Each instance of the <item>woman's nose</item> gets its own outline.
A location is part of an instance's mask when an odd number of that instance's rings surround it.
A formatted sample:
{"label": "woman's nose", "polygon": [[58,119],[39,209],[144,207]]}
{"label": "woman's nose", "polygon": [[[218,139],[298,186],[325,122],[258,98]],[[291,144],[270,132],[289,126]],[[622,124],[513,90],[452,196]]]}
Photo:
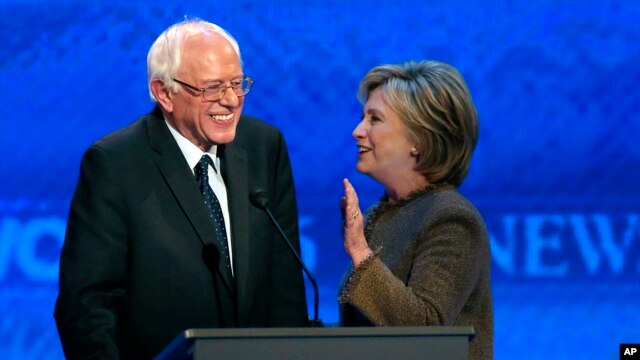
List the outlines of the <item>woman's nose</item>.
{"label": "woman's nose", "polygon": [[352,133],[352,136],[355,138],[362,138],[365,136],[366,132],[364,128],[364,120],[363,120],[358,123],[358,124],[354,129]]}

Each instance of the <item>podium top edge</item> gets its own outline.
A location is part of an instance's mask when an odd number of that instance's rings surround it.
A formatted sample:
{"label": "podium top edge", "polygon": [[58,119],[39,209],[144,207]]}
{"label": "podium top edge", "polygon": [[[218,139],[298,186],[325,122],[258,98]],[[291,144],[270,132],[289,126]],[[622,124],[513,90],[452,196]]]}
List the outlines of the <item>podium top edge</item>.
{"label": "podium top edge", "polygon": [[214,338],[235,338],[272,337],[276,338],[281,337],[293,338],[298,337],[347,337],[351,336],[355,337],[398,336],[467,336],[471,338],[475,335],[473,327],[459,326],[432,326],[400,327],[335,327],[313,328],[244,328],[222,329],[187,329],[179,336],[185,339]]}
{"label": "podium top edge", "polygon": [[467,326],[421,326],[417,327],[336,327],[296,328],[206,328],[185,330],[170,343],[155,359],[159,360],[176,359],[193,359],[191,357],[183,355],[191,352],[196,343],[205,343],[211,340],[216,341],[256,341],[288,339],[295,343],[310,340],[330,340],[342,338],[347,338],[355,340],[377,338],[381,339],[400,338],[454,338],[458,340],[465,338],[465,342],[470,340],[475,336],[473,327]]}

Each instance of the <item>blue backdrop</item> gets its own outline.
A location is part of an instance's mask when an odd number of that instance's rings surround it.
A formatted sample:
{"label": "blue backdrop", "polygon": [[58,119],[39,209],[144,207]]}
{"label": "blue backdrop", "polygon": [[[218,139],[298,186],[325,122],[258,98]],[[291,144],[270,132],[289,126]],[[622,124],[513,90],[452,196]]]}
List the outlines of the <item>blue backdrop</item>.
{"label": "blue backdrop", "polygon": [[617,359],[619,343],[640,342],[640,151],[638,140],[640,133],[640,3],[631,1],[560,0],[516,1],[331,1],[323,0],[257,2],[252,0],[220,1],[4,1],[0,1],[0,52],[0,142],[5,153],[0,168],[0,357],[15,359],[61,359],[62,354],[52,316],[57,289],[57,267],[69,203],[77,178],[81,154],[91,143],[107,133],[128,124],[151,109],[146,86],[146,52],[157,35],[186,14],[217,22],[235,35],[241,45],[246,73],[256,80],[244,110],[282,128],[290,148],[300,208],[303,255],[321,286],[321,318],[327,323],[337,322],[337,284],[348,261],[341,243],[338,200],[342,192],[341,178],[352,179],[366,208],[382,194],[379,186],[353,169],[357,156],[351,133],[361,114],[355,95],[359,79],[374,65],[433,58],[455,65],[466,78],[480,114],[481,134],[468,179],[460,190],[478,205],[486,220],[492,237],[496,359]]}

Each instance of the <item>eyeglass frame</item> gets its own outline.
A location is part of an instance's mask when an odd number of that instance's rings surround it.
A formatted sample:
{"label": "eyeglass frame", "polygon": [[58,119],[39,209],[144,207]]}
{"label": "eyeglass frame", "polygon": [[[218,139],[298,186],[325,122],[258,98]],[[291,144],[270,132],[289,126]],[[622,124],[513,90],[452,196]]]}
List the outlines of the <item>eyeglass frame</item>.
{"label": "eyeglass frame", "polygon": [[[245,75],[242,76],[242,81],[247,83],[246,89],[244,88],[240,88],[243,90],[243,94],[237,94],[233,85],[230,84],[228,85],[223,84],[200,88],[175,78],[172,78],[173,81],[192,90],[200,93],[204,101],[218,101],[224,97],[227,89],[232,88],[234,94],[238,97],[242,97],[249,93],[251,87],[253,83],[253,79]],[[219,96],[215,99],[209,99],[205,98],[205,91],[218,88]]]}

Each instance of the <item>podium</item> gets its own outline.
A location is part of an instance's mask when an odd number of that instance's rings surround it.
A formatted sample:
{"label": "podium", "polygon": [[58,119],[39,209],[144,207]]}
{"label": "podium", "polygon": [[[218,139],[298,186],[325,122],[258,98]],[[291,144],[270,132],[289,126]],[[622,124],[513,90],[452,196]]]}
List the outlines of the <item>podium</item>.
{"label": "podium", "polygon": [[335,359],[364,360],[387,359],[406,360],[415,359],[448,360],[469,359],[468,345],[474,334],[473,327],[452,327],[429,326],[425,327],[348,327],[304,328],[255,328],[233,329],[190,329],[185,331],[174,340],[157,356],[155,360],[194,360],[261,359],[265,360],[298,359],[303,360]]}

